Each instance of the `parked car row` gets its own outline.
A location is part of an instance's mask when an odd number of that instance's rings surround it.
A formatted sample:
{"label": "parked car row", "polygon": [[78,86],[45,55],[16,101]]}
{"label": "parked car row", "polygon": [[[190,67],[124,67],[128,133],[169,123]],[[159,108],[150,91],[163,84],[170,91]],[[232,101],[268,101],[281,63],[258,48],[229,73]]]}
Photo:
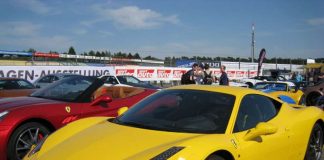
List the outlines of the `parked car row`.
{"label": "parked car row", "polygon": [[270,76],[255,76],[257,77],[248,78],[244,78],[240,81],[243,83],[247,84],[249,87],[250,88],[254,87],[257,82],[270,81],[287,81],[287,79],[285,77],[281,76],[274,77]]}
{"label": "parked car row", "polygon": [[306,105],[305,100],[305,96],[302,90],[296,89],[296,87],[294,83],[286,81],[265,81],[263,82],[259,82],[255,84],[254,89],[260,90],[264,92],[272,95],[277,97],[282,100],[290,104],[293,104]]}
{"label": "parked car row", "polygon": [[[63,73],[59,74],[52,74],[42,77],[37,80],[32,84],[26,80],[22,79],[14,78],[0,78],[0,98],[7,97],[25,96],[28,95],[36,90],[57,81],[67,77],[78,76],[74,74],[66,74]],[[129,86],[146,88],[155,89],[161,89],[161,88],[142,81],[133,76],[124,75],[116,76],[110,76],[108,75],[105,82],[105,86]],[[286,82],[290,85],[288,92],[293,93],[295,90],[297,93],[298,89],[291,88],[297,86],[294,83],[286,81],[284,77],[280,76],[274,81],[273,77],[269,76],[259,76],[249,79],[244,79],[240,82],[230,82],[230,86],[251,87],[255,87],[257,83],[270,82]],[[319,97],[324,95],[324,90],[323,92],[324,85],[324,81],[321,81],[316,84],[312,86],[304,87],[302,91],[304,92],[303,99],[305,104],[309,106],[311,105],[315,105]],[[300,104],[299,100],[296,104]]]}
{"label": "parked car row", "polygon": [[[77,76],[81,75],[64,73],[60,73],[58,74],[50,74],[40,78],[36,80],[33,84],[28,81],[24,79],[18,78],[0,78],[0,98],[7,97],[13,97],[26,96],[37,90],[39,88],[43,88],[55,82],[65,78]],[[150,84],[150,83],[142,81],[133,76],[124,75],[116,76],[105,75],[100,77],[105,77],[106,81],[105,82],[105,86],[111,86],[113,85],[120,86],[137,87],[153,89],[161,89],[161,87],[155,86]]]}
{"label": "parked car row", "polygon": [[112,86],[108,87],[103,85],[107,77],[98,78],[94,77],[78,76],[70,76],[57,82],[42,88],[36,91],[27,97],[5,98],[0,100],[0,159],[7,159],[13,160],[22,159],[32,147],[49,134],[61,127],[71,122],[82,118],[94,116],[108,116],[115,117],[119,108],[124,107],[129,107],[136,103],[145,97],[157,91],[158,90],[134,87]]}
{"label": "parked car row", "polygon": [[[159,91],[160,89],[128,76],[114,76],[88,77],[77,75],[63,77],[54,83],[37,89],[32,85],[34,92],[27,97],[5,98],[0,100],[0,154],[0,160],[41,159],[164,159],[191,159],[226,160],[239,158],[244,160],[257,158],[262,156],[266,159],[312,159],[319,160],[323,144],[324,116],[323,108],[302,106],[305,102],[305,96],[303,92],[296,89],[293,82],[266,81],[255,83],[255,90],[241,87],[188,85],[173,87]],[[323,96],[315,101],[319,106],[323,105]],[[147,88],[132,86],[133,81]],[[284,154],[285,149],[294,150],[289,154]],[[258,148],[258,153],[250,154]],[[123,150],[127,147],[127,153]],[[130,143],[134,145],[124,145]],[[280,148],[276,144],[280,143]],[[273,155],[268,155],[269,151]]]}
{"label": "parked car row", "polygon": [[[304,94],[305,104],[309,106],[314,105],[315,105],[319,98],[320,97],[324,95],[324,81],[321,81],[311,86],[303,86],[306,84],[302,83],[303,85],[302,91],[304,92]],[[289,82],[285,77],[281,76],[277,76],[277,78],[273,78],[272,76],[255,76],[257,77],[249,78],[245,78],[241,80],[241,82],[247,84],[251,88],[256,87],[254,86],[258,83],[269,81],[282,82]],[[299,88],[294,89],[297,91]],[[293,83],[295,82],[291,82],[289,83]],[[295,85],[294,85],[295,87],[297,86]],[[299,84],[298,86],[300,86]]]}

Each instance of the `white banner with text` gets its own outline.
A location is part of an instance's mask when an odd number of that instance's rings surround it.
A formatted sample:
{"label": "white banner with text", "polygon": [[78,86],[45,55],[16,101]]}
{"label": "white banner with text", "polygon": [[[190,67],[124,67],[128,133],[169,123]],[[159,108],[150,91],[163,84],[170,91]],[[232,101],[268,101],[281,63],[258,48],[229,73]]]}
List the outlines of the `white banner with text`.
{"label": "white banner with text", "polygon": [[[144,81],[173,81],[181,80],[181,76],[191,68],[162,67],[153,67],[131,66],[112,66],[104,67],[82,66],[0,66],[0,77],[7,77],[20,78],[28,80],[31,82],[33,82],[39,78],[49,74],[62,73],[69,73],[82,75],[87,76],[117,75],[132,75]],[[244,78],[253,77],[257,75],[257,70],[235,70],[231,69],[231,70],[226,71],[230,79],[239,79]],[[221,74],[220,69],[211,69],[214,75],[219,78]]]}
{"label": "white banner with text", "polygon": [[83,75],[88,76],[97,76],[113,74],[115,73],[113,67],[101,67],[81,66],[0,66],[0,77],[7,77],[20,78],[28,80],[28,81],[33,82],[39,78],[49,74],[62,73],[67,73]]}

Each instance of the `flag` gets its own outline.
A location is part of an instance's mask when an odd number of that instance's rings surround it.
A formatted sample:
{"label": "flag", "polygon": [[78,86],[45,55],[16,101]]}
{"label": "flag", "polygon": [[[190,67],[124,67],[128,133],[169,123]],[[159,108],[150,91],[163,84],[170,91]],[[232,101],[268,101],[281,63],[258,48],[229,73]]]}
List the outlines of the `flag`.
{"label": "flag", "polygon": [[258,69],[257,76],[259,76],[261,70],[262,64],[266,54],[266,50],[264,48],[262,49],[261,50],[259,55],[258,64]]}

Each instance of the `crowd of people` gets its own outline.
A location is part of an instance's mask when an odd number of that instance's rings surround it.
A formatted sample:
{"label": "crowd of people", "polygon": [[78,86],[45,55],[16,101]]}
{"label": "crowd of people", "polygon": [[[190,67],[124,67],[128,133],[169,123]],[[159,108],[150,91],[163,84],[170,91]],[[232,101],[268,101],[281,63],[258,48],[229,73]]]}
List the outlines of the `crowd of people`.
{"label": "crowd of people", "polygon": [[319,72],[320,73],[315,72],[312,70],[309,71],[304,74],[303,74],[299,72],[292,72],[290,78],[290,80],[297,83],[298,84],[300,83],[315,84],[324,80],[324,74]]}
{"label": "crowd of people", "polygon": [[223,64],[220,68],[221,74],[222,75],[218,78],[216,77],[210,69],[209,65],[207,64],[199,64],[195,63],[192,65],[192,69],[190,70],[185,74],[183,76],[181,80],[181,83],[184,84],[195,84],[210,85],[214,83],[219,83],[219,85],[229,85],[229,80],[225,70],[226,70],[226,68]]}

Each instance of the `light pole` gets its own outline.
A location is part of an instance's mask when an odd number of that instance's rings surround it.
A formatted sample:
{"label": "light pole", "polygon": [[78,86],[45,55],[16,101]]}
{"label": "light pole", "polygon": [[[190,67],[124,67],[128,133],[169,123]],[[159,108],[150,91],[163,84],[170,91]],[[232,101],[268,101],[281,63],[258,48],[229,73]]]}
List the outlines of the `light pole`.
{"label": "light pole", "polygon": [[251,51],[251,62],[254,63],[254,56],[255,44],[255,40],[254,33],[255,35],[254,30],[255,28],[253,23],[252,25],[252,36]]}

